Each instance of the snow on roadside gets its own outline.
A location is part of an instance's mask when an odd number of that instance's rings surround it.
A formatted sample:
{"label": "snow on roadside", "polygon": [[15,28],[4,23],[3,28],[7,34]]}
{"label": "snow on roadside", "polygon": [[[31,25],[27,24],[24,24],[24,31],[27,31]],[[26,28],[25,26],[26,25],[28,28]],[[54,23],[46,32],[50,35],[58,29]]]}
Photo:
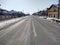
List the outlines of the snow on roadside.
{"label": "snow on roadside", "polygon": [[60,21],[60,19],[54,18],[52,18],[48,17],[47,20],[52,20],[52,19]]}
{"label": "snow on roadside", "polygon": [[42,18],[42,19],[46,18],[46,20],[50,20],[54,19],[55,20],[59,20],[60,22],[60,19],[55,18],[51,17],[41,16],[38,18]]}
{"label": "snow on roadside", "polygon": [[53,22],[54,19],[55,21],[57,21],[55,20],[60,21],[60,19],[55,18],[51,17],[42,16],[38,17],[46,20],[47,20],[51,22]]}
{"label": "snow on roadside", "polygon": [[41,18],[45,18],[42,16],[38,17]]}
{"label": "snow on roadside", "polygon": [[7,26],[18,21],[22,19],[23,18],[14,18],[14,19],[3,21],[0,22],[0,29],[5,27],[6,26]]}

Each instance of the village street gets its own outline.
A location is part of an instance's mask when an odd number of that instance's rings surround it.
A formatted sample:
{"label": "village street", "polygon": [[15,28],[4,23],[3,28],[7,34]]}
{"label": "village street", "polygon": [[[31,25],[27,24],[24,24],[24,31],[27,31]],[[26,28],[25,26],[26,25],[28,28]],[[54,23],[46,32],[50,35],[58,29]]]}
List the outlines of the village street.
{"label": "village street", "polygon": [[56,24],[50,22],[44,19],[40,18],[37,16],[29,16],[27,17],[21,19],[23,20],[21,20],[13,25],[12,25],[7,28],[1,30],[0,33],[0,45],[60,45],[60,27]]}

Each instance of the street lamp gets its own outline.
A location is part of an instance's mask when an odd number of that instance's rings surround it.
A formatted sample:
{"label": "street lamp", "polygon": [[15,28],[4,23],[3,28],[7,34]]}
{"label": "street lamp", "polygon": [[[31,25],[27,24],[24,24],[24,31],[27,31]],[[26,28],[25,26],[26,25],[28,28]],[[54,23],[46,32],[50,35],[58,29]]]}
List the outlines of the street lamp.
{"label": "street lamp", "polygon": [[60,8],[59,10],[60,4],[60,0],[59,0],[58,5],[58,20],[59,18],[59,14],[60,10],[59,12]]}

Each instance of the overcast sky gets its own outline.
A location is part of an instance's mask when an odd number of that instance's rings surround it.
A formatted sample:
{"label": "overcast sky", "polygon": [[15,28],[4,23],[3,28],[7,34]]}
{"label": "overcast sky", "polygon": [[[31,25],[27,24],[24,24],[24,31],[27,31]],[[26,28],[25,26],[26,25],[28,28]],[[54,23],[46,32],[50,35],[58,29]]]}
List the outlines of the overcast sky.
{"label": "overcast sky", "polygon": [[30,13],[37,12],[39,10],[43,10],[47,8],[51,5],[53,4],[57,4],[58,2],[58,0],[0,0],[1,8],[9,10],[10,10],[23,11],[25,13]]}

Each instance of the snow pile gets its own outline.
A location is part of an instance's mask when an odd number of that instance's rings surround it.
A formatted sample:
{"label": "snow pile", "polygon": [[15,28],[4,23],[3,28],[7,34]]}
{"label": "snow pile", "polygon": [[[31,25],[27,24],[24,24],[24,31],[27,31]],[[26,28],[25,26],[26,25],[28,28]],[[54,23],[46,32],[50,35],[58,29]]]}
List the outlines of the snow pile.
{"label": "snow pile", "polygon": [[41,16],[38,18],[43,18],[43,19],[47,17],[45,16]]}
{"label": "snow pile", "polygon": [[55,18],[51,17],[42,16],[38,17],[41,18],[47,20],[51,22],[60,22],[60,19]]}
{"label": "snow pile", "polygon": [[60,21],[60,19],[54,18],[52,18],[48,17],[47,20],[56,20]]}
{"label": "snow pile", "polygon": [[47,20],[51,20],[55,18],[49,18],[48,16]]}
{"label": "snow pile", "polygon": [[3,21],[0,22],[0,29],[5,27],[9,25],[18,21],[22,19],[23,18],[16,18],[14,19]]}

